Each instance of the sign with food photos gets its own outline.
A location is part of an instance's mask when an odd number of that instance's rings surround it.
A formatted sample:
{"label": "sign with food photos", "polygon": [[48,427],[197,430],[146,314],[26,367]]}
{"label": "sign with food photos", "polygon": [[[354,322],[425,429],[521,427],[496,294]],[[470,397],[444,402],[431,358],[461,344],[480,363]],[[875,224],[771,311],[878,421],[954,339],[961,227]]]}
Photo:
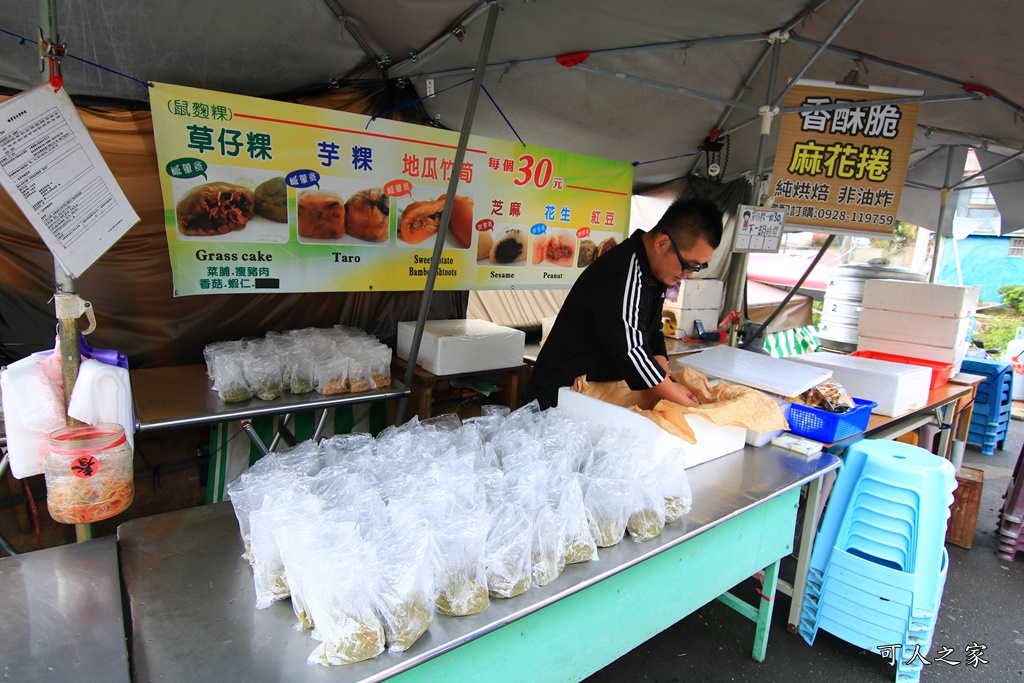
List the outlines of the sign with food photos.
{"label": "sign with food photos", "polygon": [[423,290],[436,239],[444,239],[435,290],[567,288],[597,256],[624,239],[628,232],[632,165],[509,141],[470,136],[446,234],[438,235],[459,137],[455,132],[313,107],[157,83],[150,94],[175,296],[234,293]]}
{"label": "sign with food photos", "polygon": [[895,223],[910,156],[920,104],[871,103],[920,96],[922,91],[857,87],[811,81],[799,81],[786,95],[785,108],[802,108],[800,112],[783,114],[769,194],[774,196],[774,207],[788,210],[787,226],[810,226],[820,231],[855,232],[891,234]]}

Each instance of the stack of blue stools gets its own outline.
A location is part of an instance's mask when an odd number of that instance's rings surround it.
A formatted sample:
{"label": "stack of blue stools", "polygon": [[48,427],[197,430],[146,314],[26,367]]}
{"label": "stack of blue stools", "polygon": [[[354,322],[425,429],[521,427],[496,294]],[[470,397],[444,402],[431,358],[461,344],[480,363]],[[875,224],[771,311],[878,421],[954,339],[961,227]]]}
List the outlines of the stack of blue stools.
{"label": "stack of blue stools", "polygon": [[897,683],[917,682],[932,641],[948,565],[944,541],[956,482],[953,464],[918,447],[889,440],[862,440],[848,448],[813,548],[799,629],[804,639],[812,645],[819,628],[880,656],[886,647],[895,655]]}
{"label": "stack of blue stools", "polygon": [[993,360],[968,358],[963,361],[962,372],[986,377],[977,390],[967,442],[979,445],[983,455],[993,455],[996,448],[1000,450],[1004,447],[1009,425],[1012,402],[1012,385],[1013,373],[1011,364]]}

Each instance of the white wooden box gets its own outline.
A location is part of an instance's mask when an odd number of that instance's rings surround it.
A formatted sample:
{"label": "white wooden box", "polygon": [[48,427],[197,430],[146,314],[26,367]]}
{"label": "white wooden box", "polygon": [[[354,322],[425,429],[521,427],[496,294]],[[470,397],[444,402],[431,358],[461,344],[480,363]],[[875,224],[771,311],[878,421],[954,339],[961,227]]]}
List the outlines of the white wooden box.
{"label": "white wooden box", "polygon": [[834,379],[842,385],[851,396],[875,401],[879,405],[871,412],[886,416],[898,416],[927,404],[932,374],[931,368],[825,352],[789,356],[790,360],[832,370]]}
{"label": "white wooden box", "polygon": [[594,430],[604,425],[621,426],[634,431],[658,459],[677,449],[682,451],[686,469],[744,448],[747,429],[734,426],[720,427],[699,416],[688,415],[687,420],[696,438],[696,444],[691,444],[659,427],[655,422],[625,408],[574,392],[568,387],[559,388],[558,407],[577,417],[589,419]]}
{"label": "white wooden box", "polygon": [[961,341],[969,341],[968,334],[972,327],[972,317],[956,318],[864,307],[861,312],[858,329],[859,335],[880,339],[885,339],[941,347],[956,347]]}
{"label": "white wooden box", "polygon": [[[450,320],[426,321],[416,363],[434,375],[444,375],[501,369],[520,366],[523,362],[525,347],[525,332],[486,321],[473,319],[469,320]],[[399,322],[397,329],[397,353],[399,357],[408,360],[416,322]]]}
{"label": "white wooden box", "polygon": [[721,280],[713,279],[698,279],[685,279],[667,290],[663,308],[676,310],[681,309],[716,309],[716,314],[722,307],[724,292],[724,284]]}
{"label": "white wooden box", "polygon": [[952,318],[964,318],[974,314],[978,304],[980,293],[980,286],[960,286],[898,280],[872,279],[865,282],[863,300],[863,306],[872,308]]}

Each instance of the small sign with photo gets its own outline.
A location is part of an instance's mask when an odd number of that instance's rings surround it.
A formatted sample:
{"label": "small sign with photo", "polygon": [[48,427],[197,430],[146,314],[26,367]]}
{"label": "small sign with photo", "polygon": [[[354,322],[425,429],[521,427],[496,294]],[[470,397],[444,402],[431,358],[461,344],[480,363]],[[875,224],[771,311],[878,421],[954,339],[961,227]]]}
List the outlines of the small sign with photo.
{"label": "small sign with photo", "polygon": [[780,208],[768,208],[744,205],[740,205],[737,210],[737,224],[733,252],[748,252],[778,253],[781,243],[781,238],[786,224],[787,210]]}

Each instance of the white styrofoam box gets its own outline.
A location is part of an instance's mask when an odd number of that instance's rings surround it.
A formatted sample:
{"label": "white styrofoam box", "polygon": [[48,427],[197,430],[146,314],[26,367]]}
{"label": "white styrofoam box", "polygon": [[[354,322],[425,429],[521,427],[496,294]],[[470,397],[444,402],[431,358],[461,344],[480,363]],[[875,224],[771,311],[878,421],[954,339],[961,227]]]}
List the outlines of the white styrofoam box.
{"label": "white styrofoam box", "polygon": [[592,430],[598,430],[608,425],[628,428],[640,437],[656,458],[662,458],[675,449],[681,450],[684,458],[684,467],[688,468],[744,448],[746,429],[734,426],[718,426],[697,415],[688,415],[687,420],[696,437],[696,444],[691,444],[664,430],[651,420],[625,408],[574,392],[569,387],[561,387],[558,396],[558,407],[573,416],[590,420]]}
{"label": "white styrofoam box", "polygon": [[893,417],[924,406],[928,401],[932,372],[931,368],[826,352],[816,352],[788,357],[792,360],[832,370],[834,379],[840,383],[851,396],[875,401],[878,405],[872,413]]}
{"label": "white styrofoam box", "polygon": [[861,335],[859,340],[857,350],[866,350],[911,357],[943,363],[950,363],[954,365],[951,375],[956,373],[970,345],[966,342],[951,347],[940,347],[922,344],[875,338]]}
{"label": "white styrofoam box", "polygon": [[666,291],[666,296],[663,308],[676,310],[681,309],[716,309],[716,314],[722,307],[724,292],[724,282],[716,279],[685,279]]}
{"label": "white styrofoam box", "polygon": [[[416,363],[436,376],[516,367],[522,364],[525,348],[525,332],[482,320],[459,320],[426,321]],[[408,360],[416,322],[399,322],[397,332],[397,353],[399,357]]]}
{"label": "white styrofoam box", "polygon": [[975,314],[980,295],[980,286],[962,286],[884,279],[872,279],[865,282],[863,305],[872,308],[952,318],[964,318]]}
{"label": "white styrofoam box", "polygon": [[961,341],[969,340],[968,336],[973,326],[972,317],[954,318],[863,307],[858,328],[858,334],[878,339],[885,339],[943,347],[956,347]]}
{"label": "white styrofoam box", "polygon": [[[746,444],[756,447],[760,447],[765,445],[772,441],[772,439],[782,434],[785,430],[782,429],[764,432],[756,432],[750,429],[746,429]],[[782,397],[771,394],[766,394],[777,402],[784,416],[788,420],[790,409],[793,403]]]}
{"label": "white styrofoam box", "polygon": [[[675,318],[675,325],[673,335],[676,339],[683,339],[696,336],[694,324],[696,320],[700,320],[708,331],[716,329],[718,324],[719,309],[663,309],[663,318],[671,320],[671,316]],[[671,329],[671,325],[666,325],[666,332]]]}

